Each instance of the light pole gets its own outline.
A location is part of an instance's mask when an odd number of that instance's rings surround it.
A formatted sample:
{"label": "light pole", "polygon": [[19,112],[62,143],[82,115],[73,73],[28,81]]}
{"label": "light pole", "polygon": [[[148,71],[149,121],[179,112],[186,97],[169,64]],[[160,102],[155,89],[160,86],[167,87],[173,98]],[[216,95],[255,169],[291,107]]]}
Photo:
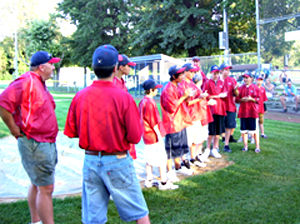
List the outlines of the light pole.
{"label": "light pole", "polygon": [[[229,42],[228,25],[228,24],[227,14],[226,9],[224,4],[223,13],[223,28],[225,43],[223,44],[225,44],[224,48],[225,46],[224,53],[224,63],[229,64],[228,56],[229,52]],[[222,1],[225,2],[225,1],[226,0]]]}
{"label": "light pole", "polygon": [[261,55],[260,54],[260,33],[259,24],[260,26],[259,19],[259,0],[254,1],[256,2],[256,24],[257,32],[256,30],[257,34],[257,69],[260,74],[261,67],[260,60]]}

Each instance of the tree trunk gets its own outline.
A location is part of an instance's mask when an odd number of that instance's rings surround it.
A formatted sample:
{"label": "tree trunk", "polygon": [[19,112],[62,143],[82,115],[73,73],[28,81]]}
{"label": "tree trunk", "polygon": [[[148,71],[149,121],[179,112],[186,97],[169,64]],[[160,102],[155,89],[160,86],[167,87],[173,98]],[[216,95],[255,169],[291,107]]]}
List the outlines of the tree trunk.
{"label": "tree trunk", "polygon": [[197,48],[193,47],[189,49],[188,48],[188,53],[189,57],[193,57],[197,55],[196,49]]}

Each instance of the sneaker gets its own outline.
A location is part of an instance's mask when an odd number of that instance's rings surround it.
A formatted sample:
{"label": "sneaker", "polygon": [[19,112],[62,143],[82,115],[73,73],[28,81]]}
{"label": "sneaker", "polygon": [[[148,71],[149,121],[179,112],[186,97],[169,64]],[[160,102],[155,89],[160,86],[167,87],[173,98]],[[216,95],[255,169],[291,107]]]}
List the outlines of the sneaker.
{"label": "sneaker", "polygon": [[189,176],[192,175],[193,175],[194,171],[191,169],[186,168],[188,167],[182,166],[180,169],[176,170],[176,174],[177,173]]}
{"label": "sneaker", "polygon": [[144,188],[158,187],[159,185],[159,183],[155,180],[146,180],[144,186],[146,187]]}
{"label": "sneaker", "polygon": [[227,145],[225,145],[224,148],[224,152],[231,153],[232,152],[229,146]]}
{"label": "sneaker", "polygon": [[235,139],[234,138],[231,134],[229,141],[230,142],[236,143],[238,141]]}
{"label": "sneaker", "polygon": [[248,151],[248,148],[242,148],[242,152],[243,150],[244,152]]}
{"label": "sneaker", "polygon": [[287,109],[283,109],[283,113],[286,113],[288,110]]}
{"label": "sneaker", "polygon": [[222,158],[222,157],[217,150],[218,149],[213,149],[210,151],[210,155],[218,159],[221,158]]}
{"label": "sneaker", "polygon": [[206,167],[207,165],[205,163],[197,161],[198,160],[192,159],[190,161],[192,165],[199,167]]}
{"label": "sneaker", "polygon": [[166,175],[168,180],[174,183],[175,182],[176,182],[180,181],[178,177],[176,175],[175,171],[173,170],[168,172],[167,173]]}
{"label": "sneaker", "polygon": [[255,153],[260,153],[260,149],[255,149]]}
{"label": "sneaker", "polygon": [[190,164],[188,159],[185,159],[181,164],[181,166],[184,166],[188,169],[190,169]]}
{"label": "sneaker", "polygon": [[241,136],[237,142],[243,142],[243,138]]}
{"label": "sneaker", "polygon": [[262,138],[267,139],[269,138],[267,136],[263,134],[264,135],[261,135]]}
{"label": "sneaker", "polygon": [[159,190],[172,190],[177,189],[180,187],[178,185],[174,185],[172,182],[168,181],[167,181],[165,185],[164,183],[164,185],[160,183],[159,186]]}
{"label": "sneaker", "polygon": [[207,158],[206,158],[204,154],[199,154],[197,155],[196,155],[195,159],[201,163],[207,162],[211,161]]}
{"label": "sneaker", "polygon": [[199,159],[203,162],[207,162],[207,159],[209,162],[208,158],[210,154],[210,149],[208,148],[206,148],[204,152],[204,154],[203,152]]}
{"label": "sneaker", "polygon": [[251,144],[255,144],[255,139],[253,138],[251,138]]}

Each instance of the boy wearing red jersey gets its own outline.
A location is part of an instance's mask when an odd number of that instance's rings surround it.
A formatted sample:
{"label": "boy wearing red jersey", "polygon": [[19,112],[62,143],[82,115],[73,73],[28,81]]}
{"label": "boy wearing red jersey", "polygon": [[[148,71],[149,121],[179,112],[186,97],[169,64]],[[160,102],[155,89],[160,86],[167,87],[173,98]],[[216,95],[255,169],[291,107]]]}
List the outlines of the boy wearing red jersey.
{"label": "boy wearing red jersey", "polygon": [[239,87],[239,95],[236,99],[237,103],[241,103],[240,104],[238,115],[238,119],[240,117],[241,133],[244,145],[243,151],[248,151],[248,134],[254,134],[255,141],[256,147],[255,152],[258,153],[260,152],[259,145],[259,136],[257,130],[257,123],[259,104],[260,99],[259,98],[259,90],[256,85],[252,84],[252,74],[249,72],[247,72],[243,75],[244,79],[244,84]]}
{"label": "boy wearing red jersey", "polygon": [[222,156],[218,153],[219,147],[219,136],[225,131],[224,124],[224,116],[226,116],[226,109],[224,99],[227,95],[226,88],[224,88],[223,81],[219,79],[220,73],[220,68],[216,65],[212,65],[210,73],[212,74],[212,78],[205,83],[204,89],[209,94],[208,99],[216,99],[216,104],[210,106],[211,112],[213,116],[214,121],[208,124],[209,130],[209,136],[207,142],[207,148],[204,153],[204,155],[208,155],[208,150],[212,142],[214,147],[210,151],[210,155],[216,158],[221,158]]}
{"label": "boy wearing red jersey", "polygon": [[182,66],[185,67],[185,73],[184,71],[185,78],[180,84],[181,88],[186,89],[190,89],[191,93],[186,104],[189,112],[189,116],[191,117],[193,125],[186,127],[187,133],[188,144],[190,148],[191,164],[201,167],[205,167],[207,165],[203,163],[197,156],[198,152],[201,150],[202,144],[207,138],[205,134],[203,135],[202,131],[203,127],[201,124],[201,101],[205,99],[208,94],[206,93],[203,94],[201,90],[194,84],[193,80],[195,73],[198,69],[197,67],[193,67],[191,63],[188,63]]}
{"label": "boy wearing red jersey", "polygon": [[196,56],[195,55],[192,59],[193,63],[193,66],[198,68],[198,70],[196,74],[200,74],[202,78],[202,84],[200,88],[202,90],[203,90],[205,83],[209,80],[206,76],[204,72],[202,71],[200,61],[200,57]]}
{"label": "boy wearing red jersey", "polygon": [[[142,86],[145,91],[145,97],[140,101],[139,106],[141,121],[143,129],[143,138],[145,145],[145,149],[146,167],[147,179],[145,182],[145,187],[149,188],[155,186],[162,190],[171,189],[169,190],[177,189],[179,185],[175,185],[167,180],[166,175],[166,171],[167,157],[163,140],[163,138],[165,135],[165,131],[161,121],[158,109],[153,97],[157,95],[158,89],[164,87],[156,83],[150,79],[144,82]],[[160,175],[161,181],[159,183],[153,179],[153,173],[152,166],[158,166],[160,171]]]}
{"label": "boy wearing red jersey", "polygon": [[[124,54],[120,54],[119,56],[118,54],[118,66],[117,70],[113,79],[113,83],[120,89],[124,90],[124,91],[128,92],[128,90],[125,84],[125,82],[123,78],[122,77],[124,74],[125,76],[129,75],[132,66],[133,67],[137,64],[133,62]],[[131,156],[134,160],[137,159],[136,151],[135,146],[136,145],[132,144],[131,143],[129,152]]]}
{"label": "boy wearing red jersey", "polygon": [[165,87],[162,92],[161,97],[161,107],[163,120],[163,124],[166,131],[165,144],[168,160],[167,159],[168,178],[173,182],[178,181],[175,172],[172,168],[172,159],[174,159],[175,165],[175,169],[184,171],[186,168],[185,166],[181,166],[180,162],[180,158],[185,156],[185,154],[189,152],[189,149],[187,141],[186,127],[192,125],[192,121],[189,115],[185,102],[184,102],[191,92],[189,89],[182,91],[184,90],[179,87],[179,83],[185,78],[183,73],[185,69],[175,65],[169,68],[170,81]]}
{"label": "boy wearing red jersey", "polygon": [[238,142],[233,138],[233,134],[235,127],[236,129],[236,112],[235,97],[238,96],[238,85],[235,79],[229,76],[230,70],[233,67],[224,63],[222,63],[220,67],[223,79],[224,85],[226,87],[227,91],[227,97],[225,98],[226,114],[224,122],[225,126],[225,141],[224,152],[229,152],[230,154],[231,150],[229,146],[229,142]]}
{"label": "boy wearing red jersey", "polygon": [[259,107],[259,112],[258,110],[259,116],[259,127],[261,135],[261,137],[266,139],[268,138],[264,133],[264,112],[265,114],[264,102],[268,101],[268,99],[266,95],[266,91],[264,87],[262,86],[264,78],[261,76],[259,76],[256,80],[256,84],[259,89],[260,96]]}

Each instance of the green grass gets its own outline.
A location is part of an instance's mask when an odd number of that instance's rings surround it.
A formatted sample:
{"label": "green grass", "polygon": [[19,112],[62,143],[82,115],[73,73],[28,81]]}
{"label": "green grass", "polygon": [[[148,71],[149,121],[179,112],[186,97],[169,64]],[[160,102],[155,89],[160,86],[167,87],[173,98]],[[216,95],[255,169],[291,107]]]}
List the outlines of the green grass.
{"label": "green grass", "polygon": [[[299,209],[300,205],[300,151],[299,144],[300,124],[296,123],[276,121],[265,119],[265,132],[270,139],[261,139],[261,154],[254,154],[254,145],[249,144],[249,152],[241,152],[242,143],[234,143],[230,145],[234,153],[229,154],[228,160],[233,161],[233,165],[223,169],[188,178],[179,182],[180,188],[173,191],[160,191],[156,189],[144,189],[143,192],[150,211],[150,218],[153,224],[225,223],[272,223],[300,223]],[[63,199],[54,199],[54,208],[55,222],[68,224],[81,223],[81,198],[77,196]],[[0,223],[28,223],[30,219],[29,209],[25,200],[13,203],[0,204]],[[61,131],[64,126],[64,122],[70,102],[70,98],[63,101],[58,101],[56,111]],[[121,221],[114,203],[110,200],[108,214],[108,224],[127,223]],[[235,139],[239,138],[239,127],[235,132]]]}

